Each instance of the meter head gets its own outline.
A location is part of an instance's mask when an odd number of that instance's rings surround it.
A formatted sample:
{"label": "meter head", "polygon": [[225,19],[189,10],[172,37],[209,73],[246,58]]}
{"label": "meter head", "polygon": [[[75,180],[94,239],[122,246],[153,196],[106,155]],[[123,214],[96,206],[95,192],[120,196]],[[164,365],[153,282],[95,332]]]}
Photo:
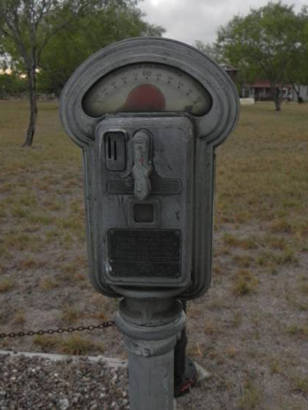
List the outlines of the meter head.
{"label": "meter head", "polygon": [[180,42],[158,38],[137,38],[119,42],[105,48],[93,55],[78,68],[66,84],[61,97],[61,118],[67,133],[83,149],[84,157],[85,187],[90,278],[95,287],[101,292],[112,296],[125,295],[136,296],[155,295],[162,296],[179,295],[183,298],[195,298],[209,287],[211,274],[214,176],[214,150],[229,134],[236,124],[238,113],[238,96],[233,82],[223,70],[201,52]]}

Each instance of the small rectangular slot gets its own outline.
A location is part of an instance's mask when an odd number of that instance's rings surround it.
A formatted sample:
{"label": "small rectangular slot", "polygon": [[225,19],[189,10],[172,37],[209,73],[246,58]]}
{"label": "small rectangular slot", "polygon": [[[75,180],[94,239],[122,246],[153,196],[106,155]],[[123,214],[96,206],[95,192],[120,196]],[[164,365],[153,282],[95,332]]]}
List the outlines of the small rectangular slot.
{"label": "small rectangular slot", "polygon": [[111,140],[109,136],[107,139],[107,150],[108,154],[106,155],[108,155],[108,159],[112,159],[111,144]]}
{"label": "small rectangular slot", "polygon": [[117,161],[117,141],[113,141],[114,155],[114,160]]}
{"label": "small rectangular slot", "polygon": [[146,203],[148,204],[134,204],[133,209],[134,217],[134,221],[137,223],[153,223],[154,221],[154,209],[153,204]]}
{"label": "small rectangular slot", "polygon": [[121,171],[125,170],[126,164],[126,148],[125,133],[118,131],[108,132],[104,135],[105,153],[106,169],[113,171]]}

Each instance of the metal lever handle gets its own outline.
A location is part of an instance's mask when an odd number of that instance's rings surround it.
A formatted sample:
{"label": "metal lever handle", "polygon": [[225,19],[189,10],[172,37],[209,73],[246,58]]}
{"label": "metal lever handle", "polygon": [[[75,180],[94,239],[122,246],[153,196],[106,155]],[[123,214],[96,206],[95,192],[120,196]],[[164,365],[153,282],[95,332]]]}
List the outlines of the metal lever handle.
{"label": "metal lever handle", "polygon": [[147,198],[151,191],[151,183],[149,177],[152,170],[150,158],[150,135],[144,130],[137,131],[132,140],[134,163],[134,165],[132,169],[132,173],[134,178],[134,194],[139,200],[143,200]]}

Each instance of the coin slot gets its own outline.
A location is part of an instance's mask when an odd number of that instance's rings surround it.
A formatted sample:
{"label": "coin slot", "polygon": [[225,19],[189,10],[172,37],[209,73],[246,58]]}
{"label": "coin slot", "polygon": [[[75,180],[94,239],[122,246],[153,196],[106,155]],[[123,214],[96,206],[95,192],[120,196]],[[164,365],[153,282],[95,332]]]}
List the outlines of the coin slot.
{"label": "coin slot", "polygon": [[108,151],[107,149],[108,155],[108,159],[111,159],[112,158],[111,145],[111,141],[110,137],[108,137],[107,142]]}
{"label": "coin slot", "polygon": [[134,204],[133,210],[134,216],[134,221],[138,223],[153,223],[154,221],[154,209],[153,204],[146,203],[148,204]]}
{"label": "coin slot", "polygon": [[109,132],[105,134],[105,153],[106,169],[113,171],[124,171],[126,164],[126,149],[125,134],[122,132]]}
{"label": "coin slot", "polygon": [[117,142],[115,141],[113,141],[114,151],[114,160],[117,161]]}

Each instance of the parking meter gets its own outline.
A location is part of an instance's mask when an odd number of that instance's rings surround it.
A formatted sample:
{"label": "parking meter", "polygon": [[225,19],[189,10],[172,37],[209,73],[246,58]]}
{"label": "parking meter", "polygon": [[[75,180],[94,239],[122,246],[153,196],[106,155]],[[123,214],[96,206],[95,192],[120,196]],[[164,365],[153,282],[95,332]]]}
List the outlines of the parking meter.
{"label": "parking meter", "polygon": [[123,41],[107,47],[88,58],[74,73],[64,88],[61,99],[61,118],[67,132],[76,144],[83,149],[90,277],[94,286],[102,293],[112,296],[157,292],[163,295],[179,295],[188,299],[194,298],[209,288],[211,273],[214,176],[215,159],[214,150],[228,135],[236,123],[238,112],[238,97],[234,84],[226,73],[205,55],[190,46],[171,40],[152,38],[137,38]]}
{"label": "parking meter", "polygon": [[131,410],[173,410],[173,388],[174,348],[184,328],[185,317],[180,300],[193,299],[208,289],[211,277],[215,149],[229,134],[236,124],[238,113],[238,95],[233,82],[223,70],[201,52],[180,42],[158,38],[137,38],[119,42],[104,48],[86,60],[74,73],[65,86],[61,98],[61,118],[66,131],[83,152],[88,249],[91,281],[97,290],[105,295],[122,297],[116,317],[116,324],[123,334],[128,354],[130,405]]}

